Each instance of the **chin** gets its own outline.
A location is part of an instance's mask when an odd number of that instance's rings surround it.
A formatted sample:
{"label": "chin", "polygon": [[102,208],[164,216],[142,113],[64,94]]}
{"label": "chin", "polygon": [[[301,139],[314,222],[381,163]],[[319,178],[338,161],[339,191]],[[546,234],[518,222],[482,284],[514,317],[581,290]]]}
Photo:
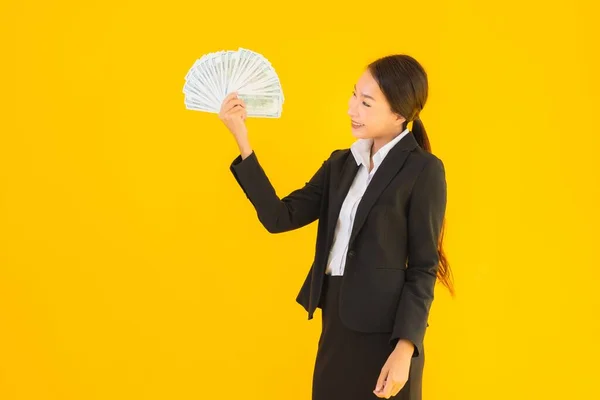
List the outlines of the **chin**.
{"label": "chin", "polygon": [[355,130],[356,129],[351,129],[351,132],[354,137],[358,139],[366,139],[370,138],[370,137],[367,132],[362,131],[361,129]]}

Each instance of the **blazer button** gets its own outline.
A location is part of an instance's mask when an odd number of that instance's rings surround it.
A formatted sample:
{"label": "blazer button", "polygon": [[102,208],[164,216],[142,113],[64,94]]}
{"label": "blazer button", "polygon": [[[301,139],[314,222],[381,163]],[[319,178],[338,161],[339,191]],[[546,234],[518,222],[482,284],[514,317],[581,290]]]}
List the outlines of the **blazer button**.
{"label": "blazer button", "polygon": [[354,250],[350,250],[348,253],[349,258],[350,257],[354,257],[355,254]]}

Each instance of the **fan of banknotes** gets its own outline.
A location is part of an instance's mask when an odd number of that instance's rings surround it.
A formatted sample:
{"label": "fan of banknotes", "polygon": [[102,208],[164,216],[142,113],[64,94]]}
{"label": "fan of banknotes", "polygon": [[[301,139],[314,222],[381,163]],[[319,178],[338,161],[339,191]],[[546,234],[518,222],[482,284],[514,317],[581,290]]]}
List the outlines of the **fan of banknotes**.
{"label": "fan of banknotes", "polygon": [[186,109],[214,113],[218,113],[225,97],[234,90],[246,105],[247,117],[280,118],[284,97],[278,76],[270,62],[261,54],[240,47],[237,51],[226,50],[209,53],[204,55],[194,63],[186,75],[183,90]]}

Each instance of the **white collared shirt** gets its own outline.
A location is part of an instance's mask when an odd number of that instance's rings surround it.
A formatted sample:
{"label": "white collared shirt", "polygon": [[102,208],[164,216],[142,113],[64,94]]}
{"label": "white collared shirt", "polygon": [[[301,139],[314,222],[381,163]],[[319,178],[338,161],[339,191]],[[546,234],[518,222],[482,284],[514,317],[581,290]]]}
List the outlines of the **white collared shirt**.
{"label": "white collared shirt", "polygon": [[343,275],[350,236],[352,229],[356,211],[359,203],[368,185],[379,166],[392,147],[398,143],[401,139],[409,133],[408,127],[391,141],[378,150],[373,157],[373,168],[369,173],[370,161],[370,153],[373,139],[359,139],[352,144],[351,151],[359,168],[352,184],[341,208],[339,216],[336,225],[333,242],[329,255],[329,259],[326,269],[326,274],[333,275]]}

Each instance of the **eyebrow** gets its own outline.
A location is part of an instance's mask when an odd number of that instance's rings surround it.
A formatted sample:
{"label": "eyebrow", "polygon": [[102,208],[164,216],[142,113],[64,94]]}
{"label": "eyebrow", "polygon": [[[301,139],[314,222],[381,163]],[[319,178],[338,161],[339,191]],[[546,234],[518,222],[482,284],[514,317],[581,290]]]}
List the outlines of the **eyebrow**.
{"label": "eyebrow", "polygon": [[[374,101],[376,101],[373,97],[363,93],[361,93],[362,96],[370,99]],[[356,92],[356,85],[354,85],[354,89]]]}

